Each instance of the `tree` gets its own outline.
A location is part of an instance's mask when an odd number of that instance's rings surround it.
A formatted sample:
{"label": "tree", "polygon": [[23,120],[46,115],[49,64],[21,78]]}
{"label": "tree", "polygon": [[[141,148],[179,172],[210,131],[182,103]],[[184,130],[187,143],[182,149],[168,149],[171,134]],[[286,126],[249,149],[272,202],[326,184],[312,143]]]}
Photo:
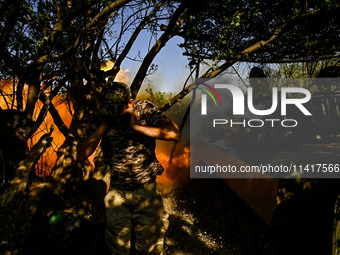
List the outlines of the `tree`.
{"label": "tree", "polygon": [[[170,21],[163,34],[144,59],[140,69],[131,86],[134,98],[135,97],[154,57],[165,44],[174,34],[181,24],[180,17],[184,10],[185,5],[157,2],[122,0],[113,2],[97,0],[74,3],[70,1],[7,1],[1,4],[0,12],[3,16],[1,34],[1,74],[15,84],[13,93],[8,109],[1,111],[2,120],[8,124],[13,115],[18,115],[18,124],[12,125],[3,132],[4,137],[23,129],[25,134],[18,138],[21,143],[20,156],[26,148],[26,142],[36,131],[41,124],[47,112],[51,113],[56,125],[66,138],[64,145],[59,149],[59,158],[69,155],[68,160],[64,159],[59,161],[52,174],[55,181],[63,179],[68,171],[80,171],[76,163],[75,142],[82,136],[83,126],[96,105],[95,98],[105,83],[105,79],[114,79],[118,72],[122,63],[142,29],[148,29],[156,34],[160,21]],[[52,103],[53,98],[60,93],[64,95],[65,99],[72,103],[72,123],[68,129]],[[99,65],[109,59],[116,63],[111,71],[103,72]],[[34,117],[38,100],[44,104],[38,115]],[[26,104],[24,102],[25,84],[28,84]],[[123,36],[131,36],[127,42],[123,41]],[[17,166],[22,157],[12,164]],[[87,84],[83,86],[83,79],[87,80]],[[0,151],[5,151],[3,146]],[[12,114],[8,114],[11,108]],[[64,164],[70,162],[69,166]]]}
{"label": "tree", "polygon": [[[219,75],[238,62],[263,63],[277,63],[310,62],[337,57],[339,50],[339,15],[340,3],[336,1],[247,1],[235,1],[224,0],[220,1],[202,1],[198,4],[189,6],[185,16],[184,29],[181,31],[186,41],[181,45],[192,62],[212,61],[211,67],[201,78],[212,78]],[[184,95],[179,95],[161,108],[165,109]],[[190,87],[186,87],[182,94],[190,93]]]}
{"label": "tree", "polygon": [[[1,177],[6,180],[1,189],[1,204],[10,208],[32,208],[14,217],[10,215],[2,222],[5,229],[21,217],[29,222],[43,211],[44,218],[48,217],[45,210],[55,211],[68,205],[84,205],[77,212],[90,208],[84,194],[84,187],[89,188],[83,177],[91,166],[81,166],[77,159],[76,146],[85,128],[90,115],[97,106],[96,100],[107,79],[115,79],[121,66],[142,30],[148,30],[153,35],[161,31],[162,35],[158,38],[145,57],[138,72],[131,85],[134,98],[155,57],[168,40],[175,36],[182,23],[181,16],[185,10],[186,3],[177,3],[157,1],[134,1],[130,0],[104,1],[100,0],[80,1],[54,1],[17,0],[0,2],[1,25],[0,30],[0,70],[2,79],[13,85],[9,96],[3,87],[1,91],[6,104],[0,109],[1,141],[0,148],[5,164],[1,169]],[[51,145],[51,137],[52,127],[36,144],[29,152],[27,142],[42,124],[48,111],[52,115],[55,126],[66,139],[57,152],[58,158],[47,182],[40,182],[35,173],[35,164],[45,149]],[[52,101],[58,96],[69,104],[73,122],[67,126]],[[100,66],[108,60],[114,61],[115,65],[110,71],[102,71]],[[90,186],[98,192],[106,189],[101,182],[96,186]],[[43,206],[46,195],[56,203]],[[28,233],[34,228],[30,225],[25,225],[29,229]],[[12,240],[11,243],[19,242],[23,240]],[[22,198],[28,198],[26,203]],[[42,103],[41,109],[37,106]],[[83,80],[87,81],[85,86]]]}
{"label": "tree", "polygon": [[[83,133],[90,115],[97,106],[96,99],[105,85],[107,79],[115,79],[137,38],[143,30],[150,31],[151,39],[155,38],[146,55],[140,59],[141,65],[131,84],[132,95],[135,99],[145,77],[151,69],[155,57],[170,39],[176,36],[182,36],[185,40],[182,46],[190,59],[199,62],[205,58],[215,61],[214,68],[205,73],[203,77],[215,77],[239,61],[268,61],[270,54],[274,55],[277,61],[307,59],[333,54],[338,50],[339,18],[336,14],[340,7],[338,1],[314,1],[312,6],[306,6],[307,2],[291,1],[270,2],[217,0],[213,1],[168,1],[118,0],[114,1],[100,0],[74,1],[70,0],[57,1],[38,0],[8,0],[0,3],[0,72],[3,80],[7,81],[13,86],[9,96],[3,88],[0,92],[7,103],[0,110],[0,137],[1,141],[0,150],[5,162],[0,174],[6,181],[0,191],[2,203],[12,206],[19,202],[26,192],[31,194],[26,204],[30,204],[32,208],[38,208],[41,204],[39,198],[48,193],[63,199],[63,204],[70,203],[83,194],[81,187],[85,185],[83,179],[91,165],[81,166],[77,160],[76,145]],[[35,174],[35,164],[43,152],[51,144],[50,129],[29,152],[27,142],[43,122],[47,113],[52,115],[56,128],[64,135],[65,141],[58,151],[57,163],[52,170],[49,182],[39,183]],[[70,126],[66,125],[52,101],[57,97],[66,101],[73,117]],[[173,105],[190,92],[190,87],[185,87],[181,92],[162,106],[163,111]],[[101,65],[109,60],[114,62],[113,68],[106,72],[101,69]],[[27,214],[27,218],[37,213],[33,210]],[[307,45],[303,39],[309,38]],[[39,101],[43,106],[38,109]],[[5,224],[11,224],[10,220]]]}

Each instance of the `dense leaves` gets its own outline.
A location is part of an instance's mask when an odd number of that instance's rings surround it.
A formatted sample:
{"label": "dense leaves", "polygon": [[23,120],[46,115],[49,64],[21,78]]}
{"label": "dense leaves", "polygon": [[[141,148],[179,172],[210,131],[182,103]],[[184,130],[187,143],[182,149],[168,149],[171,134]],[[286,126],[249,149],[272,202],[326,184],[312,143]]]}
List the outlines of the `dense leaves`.
{"label": "dense leaves", "polygon": [[[26,194],[29,187],[37,187],[31,184],[43,179],[54,183],[46,189],[52,189],[54,194],[68,201],[82,193],[83,182],[89,178],[89,161],[86,166],[81,165],[77,158],[76,146],[85,129],[90,116],[97,107],[97,99],[108,79],[115,79],[121,67],[122,62],[127,58],[142,62],[139,70],[131,85],[135,97],[145,76],[157,70],[153,60],[163,46],[176,34],[182,23],[178,21],[185,9],[185,4],[158,1],[130,0],[104,1],[100,0],[78,1],[62,1],[15,0],[0,2],[0,74],[1,78],[0,91],[1,98],[0,115],[1,130],[0,135],[0,146],[1,158],[0,176],[3,184],[0,188],[0,205],[9,204]],[[150,47],[145,56],[130,56],[130,50],[143,30],[150,32]],[[36,171],[35,166],[41,156],[52,144],[57,158],[55,163],[47,162],[50,170]],[[61,144],[55,141],[46,143],[38,138],[43,134],[51,136],[53,123],[61,134]],[[60,104],[65,105],[67,113],[71,118],[71,123],[66,123],[61,111],[57,110]],[[30,155],[30,160],[24,174],[18,170]],[[102,68],[109,61],[115,66],[110,70]],[[38,153],[33,153],[33,141],[37,142]],[[53,120],[46,122],[47,113],[51,115]]]}
{"label": "dense leaves", "polygon": [[[65,138],[65,142],[58,152],[58,157],[63,159],[54,167],[52,176],[57,181],[65,177],[63,173],[79,171],[75,149],[75,145],[82,135],[90,115],[96,107],[97,103],[96,99],[107,79],[115,79],[124,59],[139,60],[141,64],[131,83],[132,94],[135,99],[145,77],[156,71],[155,57],[171,38],[178,35],[184,38],[183,48],[193,64],[207,60],[212,60],[211,69],[203,76],[215,77],[239,61],[258,62],[289,62],[301,61],[306,62],[321,58],[328,58],[337,54],[339,46],[339,16],[340,4],[338,0],[322,1],[300,1],[296,0],[282,1],[229,0],[169,1],[120,0],[112,1],[93,0],[85,1],[61,1],[14,0],[0,2],[0,71],[2,78],[14,83],[9,94],[0,87],[0,92],[6,100],[6,107],[0,108],[0,122],[10,123],[11,115],[19,116],[18,125],[15,130],[9,126],[3,133],[8,137],[16,137],[24,144],[39,129],[48,111],[52,116],[54,122]],[[145,56],[129,56],[130,51],[143,30],[149,32],[149,47]],[[70,126],[66,125],[52,102],[56,96],[67,103],[72,119]],[[189,92],[190,88],[185,88],[173,99],[163,105],[162,109],[169,107],[178,101]],[[114,62],[113,69],[104,71],[100,69],[109,60]],[[16,135],[16,130],[21,130],[20,136]],[[40,109],[36,106],[40,103],[44,106]],[[0,146],[1,151],[6,149]],[[15,161],[12,165],[20,163]]]}
{"label": "dense leaves", "polygon": [[[339,30],[340,18],[338,14],[340,5],[339,1],[298,1],[294,0],[284,1],[257,1],[247,0],[243,1],[224,0],[220,1],[200,1],[201,4],[190,7],[191,13],[186,16],[186,41],[182,46],[186,49],[186,54],[194,58],[218,60],[230,60],[238,54],[262,41],[262,45],[256,51],[250,50],[243,56],[242,61],[267,63],[282,62],[296,62],[311,61],[323,56],[335,54],[339,49]],[[276,39],[266,45],[266,41],[277,34]]]}
{"label": "dense leaves", "polygon": [[[143,80],[157,70],[154,59],[167,42],[177,35],[184,38],[183,48],[193,64],[207,60],[213,60],[212,69],[206,73],[205,77],[215,77],[237,62],[242,61],[268,62],[307,61],[336,55],[339,48],[339,18],[340,2],[335,0],[317,1],[280,0],[276,1],[237,0],[184,0],[180,1],[136,0],[90,0],[84,1],[62,0],[8,0],[0,2],[0,75],[1,79],[0,94],[5,103],[0,105],[0,144],[1,160],[0,175],[4,184],[0,189],[0,196],[7,190],[10,198],[8,211],[18,210],[14,216],[3,212],[1,222],[9,232],[11,225],[24,226],[28,239],[23,239],[4,234],[5,241],[14,249],[22,242],[30,243],[33,229],[32,218],[36,224],[46,223],[53,212],[69,209],[83,217],[90,215],[96,207],[106,189],[106,184],[102,180],[86,183],[84,176],[89,176],[89,165],[81,166],[77,159],[76,146],[84,131],[91,114],[97,106],[97,98],[107,80],[116,78],[124,60],[128,59],[140,62],[140,67],[131,82],[133,97],[137,96]],[[57,160],[45,182],[40,182],[34,168],[38,159],[51,143],[50,135],[52,131],[51,124],[39,130],[48,113],[65,140],[57,149]],[[191,90],[188,86],[172,99],[163,93],[149,90],[147,96],[167,108],[180,101]],[[140,37],[149,42],[144,56],[133,56],[130,51]],[[29,152],[28,143],[36,133],[46,133],[48,144],[41,139],[37,146],[37,153]],[[73,121],[67,126],[56,107],[58,103],[65,103]],[[115,62],[111,70],[101,70],[107,61]],[[31,162],[22,168],[27,172],[17,175],[20,163]],[[13,181],[15,177],[20,189],[16,188]],[[21,218],[27,220],[27,224],[22,224]],[[104,178],[97,172],[97,179]],[[45,235],[43,226],[40,235]],[[26,161],[27,155],[32,156]]]}

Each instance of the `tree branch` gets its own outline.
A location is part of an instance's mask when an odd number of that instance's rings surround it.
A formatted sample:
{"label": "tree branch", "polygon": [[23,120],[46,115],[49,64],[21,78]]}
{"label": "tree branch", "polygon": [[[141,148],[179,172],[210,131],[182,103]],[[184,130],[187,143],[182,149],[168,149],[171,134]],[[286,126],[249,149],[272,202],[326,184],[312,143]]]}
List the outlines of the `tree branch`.
{"label": "tree branch", "polygon": [[[30,65],[30,69],[34,69],[35,67],[48,62],[55,62],[64,60],[72,54],[73,54],[82,41],[82,39],[85,35],[83,30],[77,38],[73,44],[65,51],[59,54],[55,54],[47,55],[42,56],[36,60]],[[109,17],[111,13],[115,11],[119,8],[132,0],[117,0],[103,9],[103,11],[96,15],[89,24],[86,25],[86,29],[87,31],[95,27],[102,21]],[[71,8],[69,13],[64,18],[57,22],[51,34],[51,43],[55,42],[58,34],[64,29],[64,25],[69,22],[69,19],[74,16],[77,11],[80,12],[79,4],[81,8],[83,6],[78,3],[75,8]],[[91,1],[86,1],[91,3]]]}
{"label": "tree branch", "polygon": [[42,72],[43,66],[40,66],[36,71],[34,75],[33,74],[34,80],[28,84],[29,86],[27,96],[27,101],[26,105],[25,112],[26,117],[30,120],[32,120],[33,115],[36,103],[38,99],[38,95],[40,90],[40,85],[42,78]]}
{"label": "tree branch", "polygon": [[24,0],[17,0],[13,5],[9,14],[7,18],[8,18],[7,21],[0,38],[0,45],[4,51],[5,49],[4,45],[6,45],[8,40],[9,40],[10,34],[14,27],[18,18],[20,13],[20,9],[22,8]]}
{"label": "tree branch", "polygon": [[150,13],[150,14],[143,19],[133,33],[130,38],[124,49],[120,55],[115,63],[114,68],[107,72],[107,75],[113,77],[115,77],[119,71],[120,70],[120,66],[122,62],[125,58],[133,45],[139,34],[142,30],[148,23],[155,14],[160,8],[162,5],[160,2]]}
{"label": "tree branch", "polygon": [[117,10],[121,7],[132,1],[133,0],[117,0],[112,3],[104,8],[103,11],[96,15],[92,20],[86,27],[88,27],[85,29],[90,29],[97,26],[99,23],[99,22],[104,20],[109,17],[111,13]]}
{"label": "tree branch", "polygon": [[[26,77],[25,73],[27,72],[24,72],[23,77],[20,77],[18,82],[16,91],[17,105],[17,109],[18,111],[22,111],[23,109],[23,97],[24,81]],[[14,101],[13,104],[15,103]]]}
{"label": "tree branch", "polygon": [[[230,60],[226,62],[222,65],[216,70],[209,73],[207,73],[200,78],[213,78],[220,74],[234,64],[239,61],[243,58],[253,53],[262,48],[266,45],[272,42],[280,36],[281,36],[288,31],[292,29],[298,24],[306,21],[310,19],[325,15],[324,11],[319,9],[319,10],[308,11],[308,12],[297,15],[284,25],[280,28],[275,31],[272,36],[265,40],[262,40],[255,44],[249,47],[238,54]],[[190,85],[189,85],[173,98],[165,104],[159,108],[164,111],[179,101],[190,92]],[[340,4],[335,4],[330,11],[335,14],[339,12],[340,8]]]}
{"label": "tree branch", "polygon": [[105,29],[103,28],[99,31],[99,35],[96,43],[94,47],[93,54],[94,59],[97,61],[98,59],[98,54],[100,47],[100,46],[102,42]]}
{"label": "tree branch", "polygon": [[[319,9],[319,10],[308,11],[308,12],[297,15],[288,22],[274,32],[268,39],[262,40],[244,50],[222,65],[216,70],[211,72],[202,78],[211,78],[215,77],[243,58],[253,53],[262,48],[266,45],[272,43],[276,39],[292,29],[298,24],[306,21],[309,19],[316,18],[316,16],[321,16],[325,15],[325,12]],[[340,4],[335,4],[331,11],[335,13],[340,10]]]}
{"label": "tree branch", "polygon": [[[22,67],[15,62],[11,55],[8,51],[8,49],[6,45],[9,39],[11,33],[15,25],[20,13],[20,9],[22,8],[24,0],[18,0],[20,1],[16,1],[16,2],[12,8],[8,17],[8,21],[7,21],[2,33],[0,36],[0,58],[2,58],[6,65],[11,68],[19,75],[22,71]],[[2,8],[3,8],[8,5],[5,4]],[[4,9],[2,9],[1,12],[4,12]]]}
{"label": "tree branch", "polygon": [[[73,135],[63,121],[55,107],[54,107],[53,103],[51,103],[49,109],[49,111],[52,117],[54,122],[58,128],[61,133],[62,133],[67,140],[71,141],[75,140],[75,139]],[[44,95],[43,93],[42,96]]]}
{"label": "tree branch", "polygon": [[186,87],[182,90],[182,91],[170,100],[160,107],[159,106],[160,110],[165,111],[178,102],[191,91],[191,87],[190,85]]}
{"label": "tree branch", "polygon": [[69,78],[70,74],[68,74],[59,82],[58,86],[55,87],[48,97],[45,94],[41,93],[40,92],[39,99],[43,104],[43,107],[42,107],[36,120],[33,128],[30,130],[31,134],[32,135],[33,135],[42,123],[47,113],[53,99],[64,85]]}
{"label": "tree branch", "polygon": [[89,0],[85,1],[80,1],[76,3],[74,7],[72,7],[65,12],[65,15],[58,17],[50,35],[50,41],[52,45],[56,43],[59,35],[65,28],[65,26],[70,24],[73,18],[77,15],[83,10],[89,7],[93,4],[100,2],[99,0],[95,0],[91,1],[92,0]]}
{"label": "tree branch", "polygon": [[144,59],[131,85],[132,98],[136,97],[150,65],[154,59],[157,54],[170,38],[172,38],[178,29],[179,29],[183,22],[183,20],[180,20],[180,17],[187,7],[186,3],[182,3],[175,12],[170,19],[169,24],[166,30],[153,46]]}
{"label": "tree branch", "polygon": [[2,197],[2,206],[10,202],[15,199],[18,194],[25,191],[29,176],[31,172],[35,170],[35,166],[37,162],[41,155],[45,152],[46,148],[50,147],[53,138],[50,137],[53,130],[53,125],[48,134],[43,135],[39,140],[33,147],[30,152],[24,160],[20,162],[18,167],[14,178],[11,182],[9,188],[7,188]]}

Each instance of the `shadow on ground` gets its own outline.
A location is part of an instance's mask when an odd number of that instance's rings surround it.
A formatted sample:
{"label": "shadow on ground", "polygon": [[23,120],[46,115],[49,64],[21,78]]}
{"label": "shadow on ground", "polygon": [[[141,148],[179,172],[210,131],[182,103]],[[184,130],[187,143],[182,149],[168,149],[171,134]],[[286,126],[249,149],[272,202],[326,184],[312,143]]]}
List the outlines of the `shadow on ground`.
{"label": "shadow on ground", "polygon": [[194,178],[180,188],[175,188],[171,192],[167,192],[164,196],[165,205],[170,214],[170,226],[166,236],[165,245],[165,254],[178,255],[193,254],[261,254],[262,238],[264,235],[265,224],[259,219],[254,217],[242,203],[239,199],[221,180],[211,179],[202,180]]}

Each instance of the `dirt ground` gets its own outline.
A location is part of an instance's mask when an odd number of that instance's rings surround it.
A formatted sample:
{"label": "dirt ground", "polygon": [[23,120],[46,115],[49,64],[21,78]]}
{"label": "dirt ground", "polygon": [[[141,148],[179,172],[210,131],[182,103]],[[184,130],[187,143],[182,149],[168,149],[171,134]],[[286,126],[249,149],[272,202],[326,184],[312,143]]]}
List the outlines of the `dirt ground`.
{"label": "dirt ground", "polygon": [[187,184],[169,191],[163,186],[165,206],[170,214],[170,225],[165,242],[165,250],[169,255],[220,254],[235,254],[290,255],[297,254],[301,255],[310,254],[332,254],[332,239],[334,223],[334,203],[340,192],[340,181],[336,179],[304,179],[299,182],[301,190],[297,190],[296,180],[280,180],[278,196],[282,195],[283,190],[296,192],[291,198],[284,200],[274,209],[272,222],[269,227],[252,211],[244,203],[224,182],[218,179],[191,179]]}
{"label": "dirt ground", "polygon": [[[234,254],[250,255],[255,254],[269,255],[276,254],[288,255],[293,254],[327,254],[331,247],[331,226],[327,225],[331,217],[328,219],[324,209],[327,204],[324,196],[314,197],[308,193],[306,197],[292,200],[276,212],[276,217],[284,220],[269,227],[243,203],[237,195],[222,181],[218,179],[189,179],[176,186],[166,184],[160,185],[162,192],[166,209],[169,214],[170,225],[165,238],[164,255],[202,255],[213,254],[217,255]],[[7,211],[0,208],[0,222],[1,226],[0,239],[0,254],[50,255],[109,255],[104,240],[104,226],[103,222],[96,224],[71,214],[60,218],[60,220],[51,225],[51,217],[21,218],[15,221],[4,221],[4,219],[12,219],[23,211],[18,203],[15,211]],[[304,206],[306,198],[315,199],[314,207],[308,208],[307,215]],[[328,191],[330,187],[339,184],[325,180],[322,186]]]}
{"label": "dirt ground", "polygon": [[[225,189],[223,194],[218,188],[219,184],[213,180],[189,180],[183,185],[177,187],[166,185],[160,185],[164,199],[165,207],[169,215],[170,226],[166,234],[164,254],[174,255],[225,254],[260,254],[262,230],[249,219],[245,215],[241,207],[237,206],[238,202],[237,197],[233,195],[231,190]],[[65,255],[90,254],[108,254],[103,239],[104,228],[103,224],[95,225],[89,221],[78,218],[73,215],[64,216],[60,214],[60,222],[51,225],[50,218],[28,218],[22,217],[12,223],[4,222],[5,214],[12,215],[12,219],[23,211],[16,211],[10,212],[3,209],[0,213],[1,228],[0,241],[0,254],[61,254]]]}
{"label": "dirt ground", "polygon": [[165,254],[174,255],[215,254],[261,254],[262,244],[264,240],[265,232],[267,228],[264,223],[245,207],[236,195],[220,180],[191,180],[181,187],[170,188],[163,187],[164,200],[166,209],[170,215],[169,219],[170,223],[165,242]]}

